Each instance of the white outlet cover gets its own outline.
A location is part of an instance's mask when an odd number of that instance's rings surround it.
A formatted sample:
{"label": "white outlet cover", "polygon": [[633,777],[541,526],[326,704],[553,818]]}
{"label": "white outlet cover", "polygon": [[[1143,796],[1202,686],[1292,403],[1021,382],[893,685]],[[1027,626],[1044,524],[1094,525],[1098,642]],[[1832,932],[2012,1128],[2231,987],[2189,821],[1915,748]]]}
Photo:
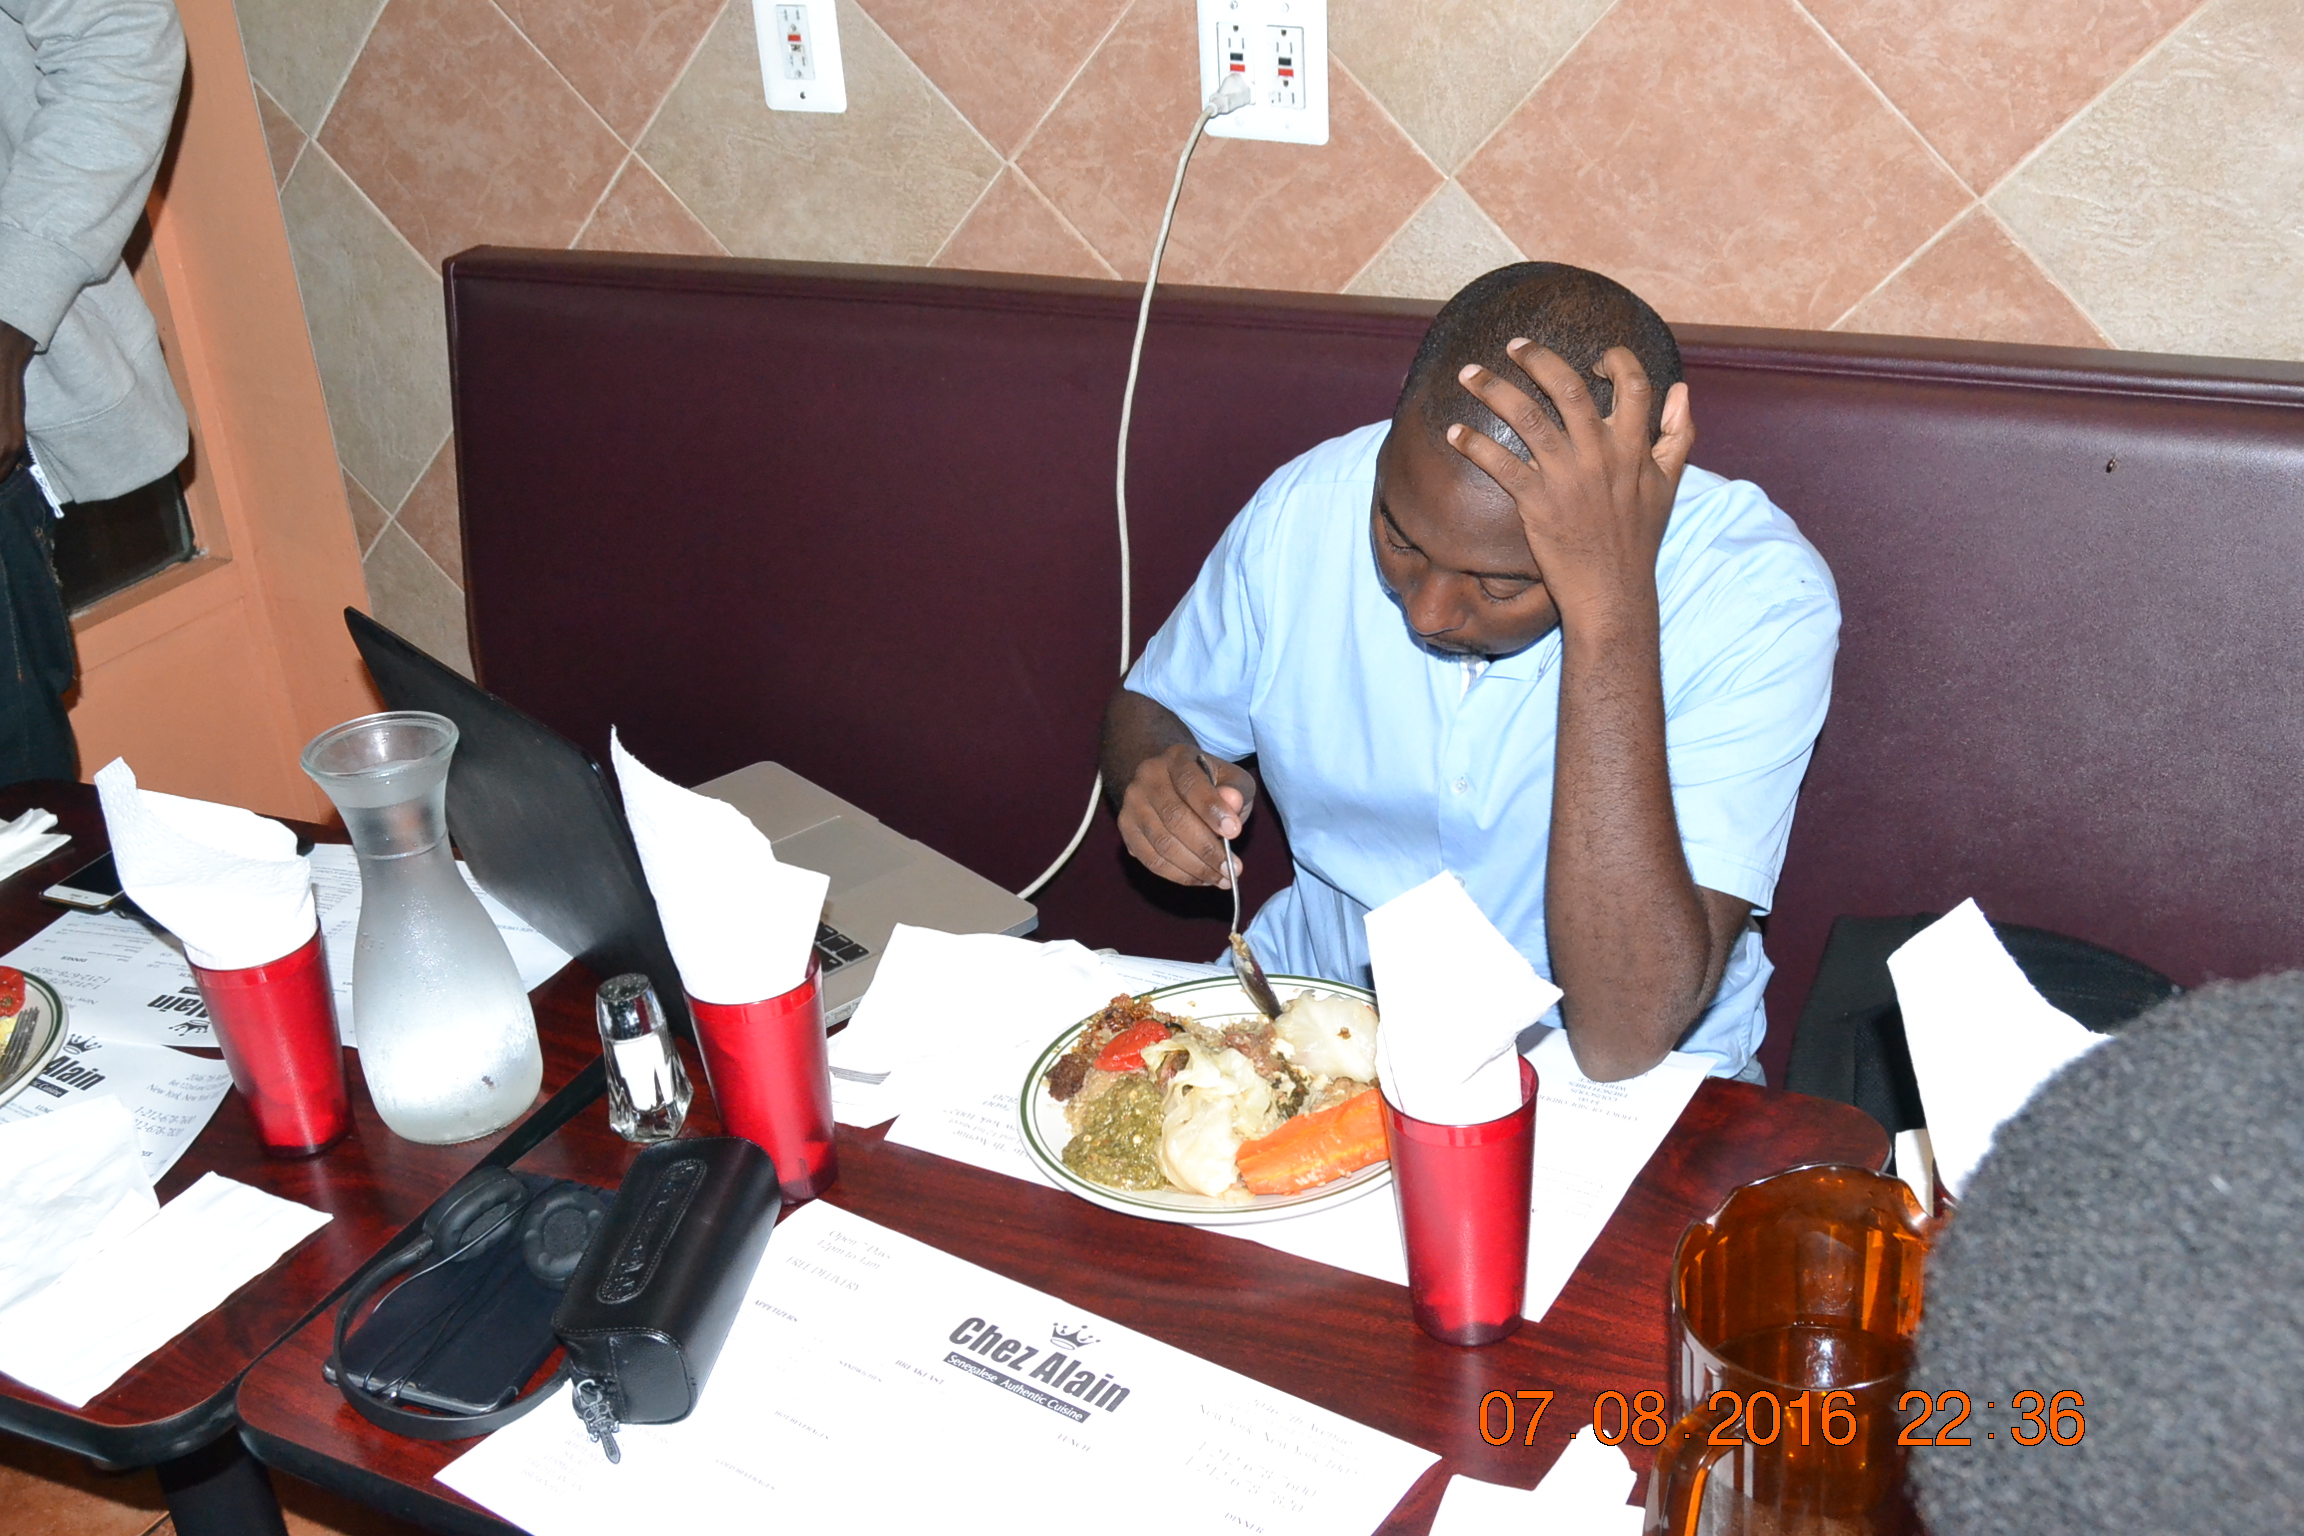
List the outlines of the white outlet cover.
{"label": "white outlet cover", "polygon": [[[768,107],[775,111],[845,113],[847,105],[835,0],[753,0],[757,43]],[[806,68],[796,68],[790,28],[796,21]]]}
{"label": "white outlet cover", "polygon": [[[1327,144],[1329,131],[1327,0],[1197,0],[1202,101],[1215,92],[1224,67],[1219,40],[1225,26],[1237,23],[1245,28],[1252,104],[1212,120],[1206,130],[1211,136],[1316,145]],[[1302,28],[1303,57],[1295,62],[1304,100],[1300,109],[1274,105],[1279,76],[1273,45],[1281,27]]]}

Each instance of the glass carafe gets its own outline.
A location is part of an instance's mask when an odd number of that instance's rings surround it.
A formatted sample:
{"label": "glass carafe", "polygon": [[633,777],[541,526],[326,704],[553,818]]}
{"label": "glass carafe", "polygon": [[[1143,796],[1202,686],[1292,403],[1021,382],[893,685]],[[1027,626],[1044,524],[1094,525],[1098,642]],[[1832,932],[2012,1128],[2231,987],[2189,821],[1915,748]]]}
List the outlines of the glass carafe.
{"label": "glass carafe", "polygon": [[532,1104],[542,1083],[542,1059],[532,1010],[506,943],[455,865],[447,839],[444,790],[459,732],[453,722],[436,714],[409,711],[369,715],[332,728],[308,743],[300,761],[343,815],[358,860],[362,889],[353,971],[354,1011],[360,1066],[376,1108],[390,1130],[413,1141],[442,1145],[477,1138],[511,1123]]}

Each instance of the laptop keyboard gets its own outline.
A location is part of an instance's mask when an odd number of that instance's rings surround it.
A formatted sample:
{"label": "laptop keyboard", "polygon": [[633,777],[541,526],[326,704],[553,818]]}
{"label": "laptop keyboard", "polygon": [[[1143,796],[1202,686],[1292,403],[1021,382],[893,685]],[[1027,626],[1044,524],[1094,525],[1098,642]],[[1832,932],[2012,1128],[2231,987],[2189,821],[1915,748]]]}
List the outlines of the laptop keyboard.
{"label": "laptop keyboard", "polygon": [[815,940],[815,947],[819,960],[819,974],[827,974],[844,966],[868,958],[871,950],[828,924],[820,923]]}

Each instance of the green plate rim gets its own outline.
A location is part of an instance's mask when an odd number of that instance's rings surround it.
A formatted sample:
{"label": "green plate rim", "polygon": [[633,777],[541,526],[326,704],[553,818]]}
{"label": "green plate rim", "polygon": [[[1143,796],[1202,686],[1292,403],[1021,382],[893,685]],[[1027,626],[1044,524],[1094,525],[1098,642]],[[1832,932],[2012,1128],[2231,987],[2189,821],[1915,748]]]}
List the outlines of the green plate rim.
{"label": "green plate rim", "polygon": [[54,987],[44,979],[32,973],[20,971],[29,987],[35,987],[42,993],[53,1014],[54,1021],[50,1038],[31,1055],[14,1083],[0,1085],[0,1107],[8,1104],[41,1073],[60,1051],[68,1033],[66,1004]]}

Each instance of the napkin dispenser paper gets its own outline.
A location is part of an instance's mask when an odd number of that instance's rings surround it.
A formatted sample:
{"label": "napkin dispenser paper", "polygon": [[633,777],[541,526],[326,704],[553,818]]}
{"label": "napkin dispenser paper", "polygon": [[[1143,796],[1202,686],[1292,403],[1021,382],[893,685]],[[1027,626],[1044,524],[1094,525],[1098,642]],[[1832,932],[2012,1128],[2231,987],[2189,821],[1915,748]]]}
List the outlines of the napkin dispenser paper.
{"label": "napkin dispenser paper", "polygon": [[[470,1204],[470,1186],[488,1174],[516,1184],[503,1170],[483,1169],[463,1181],[428,1213],[419,1236],[384,1258],[355,1286],[340,1309],[329,1375],[350,1404],[372,1423],[414,1439],[445,1440],[484,1435],[524,1415],[565,1379],[576,1383],[576,1407],[613,1457],[613,1430],[620,1423],[668,1423],[692,1413],[739,1311],[777,1219],[782,1200],[773,1163],[756,1145],[739,1137],[680,1139],[648,1148],[635,1159],[605,1216],[586,1244],[550,1317],[549,1330],[566,1353],[553,1379],[508,1405],[477,1413],[423,1412],[404,1404],[425,1399],[380,1387],[373,1372],[342,1369],[346,1329],[387,1280],[425,1263],[449,1265],[461,1257],[459,1201]],[[468,1304],[447,1307],[442,1327],[489,1314]]]}

